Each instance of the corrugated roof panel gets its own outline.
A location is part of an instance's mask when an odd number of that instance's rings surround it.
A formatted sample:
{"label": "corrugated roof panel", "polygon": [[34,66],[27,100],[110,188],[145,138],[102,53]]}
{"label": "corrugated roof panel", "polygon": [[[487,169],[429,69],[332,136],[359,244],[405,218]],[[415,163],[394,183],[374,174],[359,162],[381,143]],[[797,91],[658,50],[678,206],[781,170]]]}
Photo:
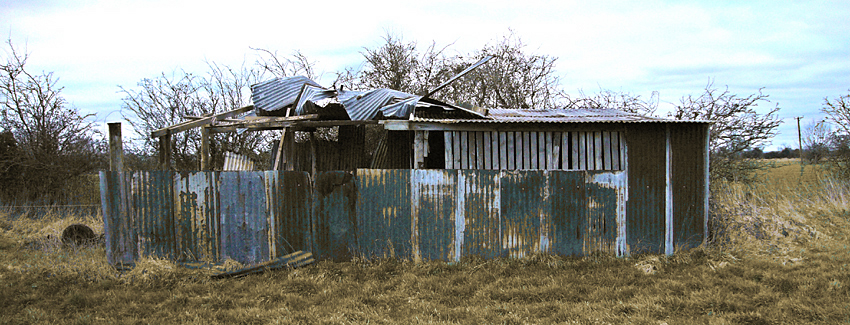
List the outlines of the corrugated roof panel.
{"label": "corrugated roof panel", "polygon": [[[674,120],[648,116],[610,109],[488,109],[487,119],[458,119],[417,117],[410,120],[414,122],[437,123],[602,123],[606,122],[613,123],[651,123],[655,122],[670,123],[713,123],[708,121]],[[434,117],[430,113],[427,117]]]}
{"label": "corrugated roof panel", "polygon": [[362,93],[347,91],[341,92],[339,98],[348,113],[351,120],[372,120],[381,112],[384,117],[399,118],[407,118],[413,111],[418,101],[421,97],[389,89],[375,89]]}
{"label": "corrugated roof panel", "polygon": [[252,98],[255,107],[266,112],[276,111],[294,104],[304,85],[310,85],[322,88],[319,84],[309,78],[302,76],[295,76],[286,78],[277,78],[262,82],[251,86]]}
{"label": "corrugated roof panel", "polygon": [[290,106],[295,108],[295,115],[309,114],[305,110],[311,103],[316,106],[323,107],[329,99],[334,99],[343,105],[351,120],[372,120],[381,115],[385,118],[408,119],[413,113],[416,107],[421,105],[431,107],[441,107],[451,111],[463,111],[464,118],[484,118],[478,113],[432,99],[386,88],[370,90],[365,92],[328,89],[320,86],[314,81],[302,76],[278,78],[259,83],[251,86],[253,104],[265,115],[280,115],[281,113],[270,113]]}

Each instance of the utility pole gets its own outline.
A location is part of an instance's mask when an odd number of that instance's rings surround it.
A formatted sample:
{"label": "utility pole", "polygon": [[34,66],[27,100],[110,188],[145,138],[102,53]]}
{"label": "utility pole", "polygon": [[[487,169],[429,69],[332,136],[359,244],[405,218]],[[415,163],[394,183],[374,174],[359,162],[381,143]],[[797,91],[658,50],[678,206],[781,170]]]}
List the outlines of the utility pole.
{"label": "utility pole", "polygon": [[804,163],[803,160],[803,152],[801,139],[801,135],[800,120],[804,117],[800,116],[802,117],[796,117],[797,122],[798,134],[798,141],[799,153],[801,164],[802,167]]}

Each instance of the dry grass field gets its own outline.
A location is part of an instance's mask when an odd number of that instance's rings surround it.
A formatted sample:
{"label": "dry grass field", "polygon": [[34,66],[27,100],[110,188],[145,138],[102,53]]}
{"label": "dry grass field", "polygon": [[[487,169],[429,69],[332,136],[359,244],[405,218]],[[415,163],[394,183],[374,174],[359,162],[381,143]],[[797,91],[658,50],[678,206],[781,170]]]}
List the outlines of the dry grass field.
{"label": "dry grass field", "polygon": [[739,184],[713,184],[712,213],[715,217],[712,245],[667,256],[644,255],[621,258],[602,256],[572,258],[538,255],[522,259],[466,260],[456,264],[437,262],[416,263],[393,259],[339,263],[321,262],[300,269],[275,271],[234,279],[212,280],[202,271],[186,269],[164,260],[143,258],[134,270],[119,274],[106,263],[103,246],[63,247],[57,239],[66,225],[84,223],[101,232],[98,217],[50,214],[37,220],[0,213],[0,324],[445,324],[795,324],[850,324],[850,184],[830,180],[818,166],[806,166],[801,178],[799,162],[789,160],[768,162],[773,166],[762,175],[763,182],[747,186]]}

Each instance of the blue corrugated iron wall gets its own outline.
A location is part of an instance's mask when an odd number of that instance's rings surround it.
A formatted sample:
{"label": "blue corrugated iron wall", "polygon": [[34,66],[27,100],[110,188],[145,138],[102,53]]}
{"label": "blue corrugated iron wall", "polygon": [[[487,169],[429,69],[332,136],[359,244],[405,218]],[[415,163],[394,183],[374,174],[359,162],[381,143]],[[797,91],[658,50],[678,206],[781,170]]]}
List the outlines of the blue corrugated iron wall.
{"label": "blue corrugated iron wall", "polygon": [[383,170],[361,169],[355,173],[340,171],[318,173],[312,186],[308,173],[268,171],[170,173],[166,172],[100,173],[107,243],[107,255],[110,263],[131,263],[142,254],[185,260],[218,261],[229,258],[248,264],[258,263],[297,250],[310,250],[320,259],[347,260],[354,256],[375,257],[393,256],[418,260],[460,260],[463,256],[500,257],[521,257],[537,252],[548,252],[561,255],[581,255],[596,252],[627,255],[625,224],[627,181],[624,172],[453,170]]}
{"label": "blue corrugated iron wall", "polygon": [[457,243],[458,250],[455,256],[457,260],[461,256],[479,256],[485,258],[491,258],[503,256],[502,243],[501,204],[499,191],[501,187],[501,172],[494,170],[456,170],[457,175],[457,207],[455,232],[461,243]]}
{"label": "blue corrugated iron wall", "polygon": [[368,258],[389,256],[404,257],[411,256],[411,176],[411,170],[394,169],[390,170],[367,170],[357,170],[357,183],[356,224],[358,241],[360,253]]}

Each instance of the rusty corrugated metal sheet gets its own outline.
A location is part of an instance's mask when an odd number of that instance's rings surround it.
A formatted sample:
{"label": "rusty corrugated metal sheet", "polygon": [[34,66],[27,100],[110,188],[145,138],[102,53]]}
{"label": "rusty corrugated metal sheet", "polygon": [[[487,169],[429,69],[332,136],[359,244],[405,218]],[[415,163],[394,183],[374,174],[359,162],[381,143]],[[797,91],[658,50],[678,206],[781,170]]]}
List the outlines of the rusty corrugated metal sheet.
{"label": "rusty corrugated metal sheet", "polygon": [[132,221],[136,230],[136,249],[139,255],[148,256],[161,256],[169,258],[174,256],[173,228],[169,226],[173,225],[172,189],[170,185],[170,176],[167,172],[157,171],[153,172],[131,174],[126,172],[123,176],[130,184],[128,196],[130,203],[127,207],[128,216]]}
{"label": "rusty corrugated metal sheet", "polygon": [[413,256],[415,260],[457,260],[456,253],[456,218],[457,175],[454,171],[442,170],[411,170],[411,185],[412,241]]}
{"label": "rusty corrugated metal sheet", "polygon": [[558,123],[685,123],[690,124],[713,123],[709,121],[685,120],[677,120],[654,117],[610,109],[488,109],[488,119],[435,118],[432,116],[412,118],[410,122],[437,123]]}
{"label": "rusty corrugated metal sheet", "polygon": [[502,227],[501,218],[502,214],[501,193],[501,172],[493,170],[457,170],[457,177],[458,199],[456,221],[457,225],[455,229],[461,249],[456,254],[456,260],[463,256],[477,256],[487,258],[504,257],[502,247]]}
{"label": "rusty corrugated metal sheet", "polygon": [[254,162],[246,156],[230,152],[225,152],[225,158],[224,162],[223,171],[247,171],[254,170]]}
{"label": "rusty corrugated metal sheet", "polygon": [[359,252],[356,239],[357,187],[353,171],[332,171],[317,173],[314,195],[312,226],[315,230],[315,242],[313,246],[313,253],[317,258],[338,261],[347,261]]}
{"label": "rusty corrugated metal sheet", "polygon": [[119,266],[131,266],[138,257],[136,230],[128,210],[131,203],[129,199],[130,183],[124,177],[124,172],[100,171],[100,178],[101,200],[103,214],[106,256],[108,264]]}
{"label": "rusty corrugated metal sheet", "polygon": [[293,171],[265,171],[265,187],[269,214],[268,221],[271,232],[269,239],[269,255],[273,257],[279,257],[299,251],[312,251],[311,208],[311,198],[312,188],[309,174],[305,172]]}
{"label": "rusty corrugated metal sheet", "polygon": [[172,199],[175,210],[174,220],[176,225],[174,236],[170,236],[176,243],[177,260],[218,261],[219,255],[220,236],[218,173],[214,172],[187,172],[174,175],[173,183],[174,195]]}
{"label": "rusty corrugated metal sheet", "polygon": [[269,260],[269,227],[267,205],[264,184],[264,172],[220,172],[221,183],[219,188],[220,202],[220,214],[221,248],[220,255],[222,259],[230,258],[244,264],[252,264]]}
{"label": "rusty corrugated metal sheet", "polygon": [[666,137],[665,124],[634,124],[626,129],[627,155],[628,189],[629,197],[626,214],[628,218],[627,223],[627,240],[631,253],[664,253],[666,249],[665,245],[666,229]]}
{"label": "rusty corrugated metal sheet", "polygon": [[672,175],[673,224],[674,246],[688,248],[699,246],[704,241],[705,225],[705,207],[707,188],[707,177],[698,177],[705,173],[708,150],[707,137],[708,125],[699,128],[671,125]]}
{"label": "rusty corrugated metal sheet", "polygon": [[625,188],[624,172],[605,173],[594,171],[586,171],[587,219],[584,236],[583,251],[586,254],[597,252],[612,254],[619,254],[617,244],[618,234],[622,233],[619,229],[625,226],[621,224],[619,204],[621,197],[620,190]]}
{"label": "rusty corrugated metal sheet", "polygon": [[519,258],[541,250],[540,240],[541,216],[543,209],[544,195],[543,190],[546,183],[546,178],[543,171],[504,171],[500,180],[501,186],[500,196],[501,212],[501,241],[504,256]]}
{"label": "rusty corrugated metal sheet", "polygon": [[583,239],[586,235],[588,212],[586,188],[586,177],[584,172],[559,172],[552,171],[548,172],[549,180],[550,218],[551,222],[549,227],[550,237],[550,253],[569,256],[579,256],[584,254]]}
{"label": "rusty corrugated metal sheet", "polygon": [[407,257],[411,256],[411,195],[410,190],[411,170],[398,169],[390,170],[358,169],[357,174],[357,215],[358,245],[362,255],[369,257],[392,256]]}
{"label": "rusty corrugated metal sheet", "polygon": [[452,170],[383,170],[361,169],[356,172],[322,172],[317,175],[315,188],[311,186],[309,176],[303,172],[171,172],[101,173],[108,260],[114,264],[131,264],[140,253],[182,260],[201,260],[217,262],[230,258],[245,264],[256,264],[307,248],[322,259],[346,260],[354,256],[376,257],[389,256],[419,260],[435,259],[457,261],[463,257],[476,255],[488,258],[500,256],[523,257],[535,252],[576,255],[600,252],[627,255],[626,221],[628,181],[625,172]]}

